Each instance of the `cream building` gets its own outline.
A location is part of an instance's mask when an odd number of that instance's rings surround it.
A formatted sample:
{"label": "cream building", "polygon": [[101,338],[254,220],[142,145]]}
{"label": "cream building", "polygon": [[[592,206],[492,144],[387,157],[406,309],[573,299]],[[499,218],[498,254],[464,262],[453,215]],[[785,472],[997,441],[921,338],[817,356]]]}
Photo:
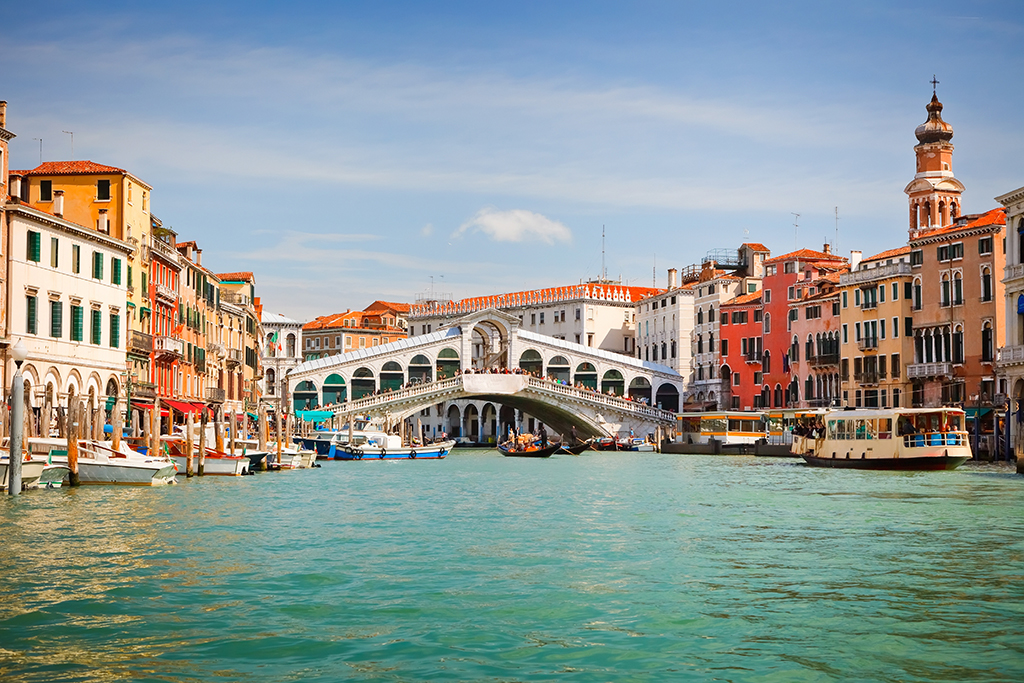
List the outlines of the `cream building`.
{"label": "cream building", "polygon": [[[1009,408],[1018,416],[1024,405],[1024,186],[996,198],[1006,209],[1006,262],[1003,272],[1005,315],[1005,337],[998,353],[999,392],[1010,399]],[[1024,432],[1016,419],[1007,420],[1009,425],[1012,449],[1020,464],[1024,451]]]}

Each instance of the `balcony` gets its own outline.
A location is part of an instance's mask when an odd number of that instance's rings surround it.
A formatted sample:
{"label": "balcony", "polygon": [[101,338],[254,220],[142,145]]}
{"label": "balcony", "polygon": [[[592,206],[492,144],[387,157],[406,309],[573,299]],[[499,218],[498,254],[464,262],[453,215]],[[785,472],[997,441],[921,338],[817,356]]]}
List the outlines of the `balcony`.
{"label": "balcony", "polygon": [[208,352],[222,359],[225,355],[225,349],[224,345],[216,342],[208,342],[206,347]]}
{"label": "balcony", "polygon": [[242,362],[242,351],[239,349],[229,349],[227,355],[226,359],[229,366],[240,366]]}
{"label": "balcony", "polygon": [[248,297],[239,293],[221,290],[221,302],[242,306],[246,306],[249,302]]}
{"label": "balcony", "polygon": [[877,301],[871,300],[872,301],[864,300],[860,307],[863,311],[864,310],[876,309],[878,305]]}
{"label": "balcony", "polygon": [[174,357],[182,357],[184,354],[184,343],[182,340],[164,336],[158,336],[153,338],[154,346],[154,350],[157,356]]}
{"label": "balcony", "polygon": [[224,389],[216,387],[207,387],[205,391],[205,397],[207,402],[216,403],[224,403],[226,393]]}
{"label": "balcony", "polygon": [[177,301],[177,292],[170,287],[159,283],[154,283],[154,289],[158,300],[161,299],[170,304],[174,305]]}
{"label": "balcony", "polygon": [[759,364],[763,361],[760,353],[748,353],[744,355],[745,362],[749,364]]}
{"label": "balcony", "polygon": [[139,399],[154,399],[156,396],[156,385],[148,382],[133,382],[131,385],[131,397]]}
{"label": "balcony", "polygon": [[176,249],[165,241],[155,237],[151,241],[151,248],[159,254],[173,263],[177,264],[179,255]]}
{"label": "balcony", "polygon": [[1005,283],[1011,280],[1022,278],[1024,278],[1024,264],[1014,264],[1010,265],[1006,265],[1004,269],[1004,277],[1003,282]]}
{"label": "balcony", "polygon": [[997,356],[997,366],[1002,367],[1024,364],[1024,345],[1018,345],[1014,346],[1008,346],[998,349]]}
{"label": "balcony", "polygon": [[863,351],[870,350],[877,350],[878,346],[878,337],[862,337],[857,343],[859,349]]}
{"label": "balcony", "polygon": [[920,363],[907,365],[907,379],[913,379],[934,377],[949,376],[953,375],[953,367],[952,363],[944,362],[935,362],[931,363]]}
{"label": "balcony", "polygon": [[128,341],[128,349],[129,353],[139,354],[148,357],[153,350],[153,337],[149,334],[133,330]]}
{"label": "balcony", "polygon": [[874,370],[869,371],[864,371],[860,373],[855,373],[854,378],[857,383],[861,385],[877,385],[879,381],[880,377],[879,373]]}
{"label": "balcony", "polygon": [[831,353],[829,354],[822,354],[808,358],[808,362],[812,368],[813,367],[838,366],[840,362],[840,357],[838,353]]}
{"label": "balcony", "polygon": [[905,262],[900,262],[867,269],[854,271],[840,275],[840,286],[852,285],[887,279],[900,276],[908,276],[912,273],[910,264]]}

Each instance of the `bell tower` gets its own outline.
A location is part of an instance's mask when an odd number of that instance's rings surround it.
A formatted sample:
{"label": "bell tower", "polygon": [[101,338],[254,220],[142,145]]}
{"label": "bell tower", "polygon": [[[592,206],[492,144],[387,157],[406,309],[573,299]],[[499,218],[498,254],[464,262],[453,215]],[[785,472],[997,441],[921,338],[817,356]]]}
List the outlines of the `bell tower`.
{"label": "bell tower", "polygon": [[954,177],[952,170],[952,155],[954,148],[950,141],[953,136],[953,127],[941,118],[943,106],[938,99],[935,87],[938,82],[933,76],[933,97],[926,107],[928,120],[916,128],[915,134],[919,142],[914,146],[916,157],[916,173],[914,179],[905,189],[909,202],[909,229],[911,240],[925,230],[951,225],[961,213],[961,194],[965,189],[962,183]]}

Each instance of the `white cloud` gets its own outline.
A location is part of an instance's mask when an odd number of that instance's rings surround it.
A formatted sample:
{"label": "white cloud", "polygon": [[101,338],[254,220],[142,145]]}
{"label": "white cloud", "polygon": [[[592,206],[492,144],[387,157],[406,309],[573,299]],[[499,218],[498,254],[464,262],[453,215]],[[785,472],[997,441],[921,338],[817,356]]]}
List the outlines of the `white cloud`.
{"label": "white cloud", "polygon": [[461,225],[452,236],[460,237],[469,232],[481,232],[498,242],[520,242],[532,240],[538,240],[548,244],[571,241],[572,235],[570,229],[560,222],[552,220],[540,214],[525,210],[501,211],[487,207],[482,209],[472,218]]}
{"label": "white cloud", "polygon": [[431,223],[427,223],[421,230],[421,234],[426,237],[428,237],[432,235],[434,231],[434,227]]}

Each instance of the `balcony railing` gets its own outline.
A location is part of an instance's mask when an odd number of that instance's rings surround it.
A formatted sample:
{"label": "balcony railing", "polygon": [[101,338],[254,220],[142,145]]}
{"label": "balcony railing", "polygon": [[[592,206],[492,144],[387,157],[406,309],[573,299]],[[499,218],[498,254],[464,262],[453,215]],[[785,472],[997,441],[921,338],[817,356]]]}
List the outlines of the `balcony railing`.
{"label": "balcony railing", "polygon": [[843,286],[875,281],[905,275],[911,275],[911,267],[909,263],[903,262],[891,264],[845,273],[840,276],[840,285]]}
{"label": "balcony railing", "polygon": [[248,304],[248,297],[239,293],[226,291],[221,290],[221,301],[227,303],[238,305],[244,305]]}
{"label": "balcony railing", "polygon": [[1013,279],[1024,278],[1024,264],[1012,264],[1010,265],[1006,265],[1004,269],[1004,282]]}
{"label": "balcony railing", "polygon": [[1024,363],[1024,345],[1017,345],[1013,346],[1008,346],[998,349],[997,363],[1001,366],[1012,365]]}
{"label": "balcony railing", "polygon": [[151,248],[159,253],[164,257],[176,264],[178,261],[178,253],[174,247],[160,239],[154,236],[151,241]]}
{"label": "balcony railing", "polygon": [[224,345],[216,342],[207,342],[207,351],[219,357],[223,357],[225,354],[225,349]]}
{"label": "balcony railing", "polygon": [[873,350],[878,348],[878,337],[863,337],[857,342],[859,350]]}
{"label": "balcony railing", "polygon": [[863,371],[860,373],[855,373],[855,382],[856,382],[862,385],[873,385],[878,384],[880,377],[879,373],[876,371]]}
{"label": "balcony railing", "polygon": [[153,350],[153,339],[152,335],[138,331],[133,330],[130,336],[128,349],[130,353],[136,353],[148,356]]}
{"label": "balcony railing", "polygon": [[157,297],[163,299],[172,304],[176,302],[177,294],[175,290],[167,286],[160,283],[154,283],[154,287]]}
{"label": "balcony railing", "polygon": [[224,389],[216,387],[206,387],[205,394],[206,401],[214,403],[224,403],[226,393]]}
{"label": "balcony railing", "polygon": [[154,351],[159,355],[168,355],[183,356],[184,348],[184,343],[182,340],[164,336],[158,336],[154,338]]}
{"label": "balcony railing", "polygon": [[864,300],[861,305],[861,309],[864,310],[875,309],[878,305],[877,301],[873,301]]}
{"label": "balcony railing", "polygon": [[762,359],[761,354],[754,352],[756,353],[749,353],[745,354],[744,358],[746,363],[750,363],[752,364],[757,363],[761,363]]}
{"label": "balcony railing", "polygon": [[952,363],[944,362],[934,362],[932,363],[923,363],[911,364],[907,366],[907,379],[935,377],[952,375],[953,369]]}
{"label": "balcony railing", "polygon": [[242,360],[242,351],[239,349],[228,349],[227,356],[227,360],[229,364],[241,364]]}
{"label": "balcony railing", "polygon": [[837,353],[832,353],[828,354],[822,354],[808,358],[808,361],[811,367],[834,366],[838,366],[840,362],[840,355]]}
{"label": "balcony railing", "polygon": [[146,399],[150,399],[155,398],[157,386],[154,384],[146,382],[133,382],[131,386],[131,395],[133,398]]}

